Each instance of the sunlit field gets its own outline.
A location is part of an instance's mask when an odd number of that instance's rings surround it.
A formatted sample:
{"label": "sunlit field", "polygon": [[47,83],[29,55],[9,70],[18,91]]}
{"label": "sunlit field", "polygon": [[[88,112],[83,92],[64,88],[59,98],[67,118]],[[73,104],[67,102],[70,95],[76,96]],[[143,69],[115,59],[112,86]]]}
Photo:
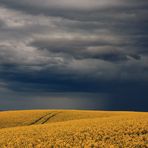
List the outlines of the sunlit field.
{"label": "sunlit field", "polygon": [[30,111],[8,111],[0,112],[0,147],[3,148],[63,148],[67,147],[68,148],[94,148],[92,147],[99,148],[148,148],[148,113],[132,112],[122,112],[88,111],[80,111],[58,110],[34,110]]}

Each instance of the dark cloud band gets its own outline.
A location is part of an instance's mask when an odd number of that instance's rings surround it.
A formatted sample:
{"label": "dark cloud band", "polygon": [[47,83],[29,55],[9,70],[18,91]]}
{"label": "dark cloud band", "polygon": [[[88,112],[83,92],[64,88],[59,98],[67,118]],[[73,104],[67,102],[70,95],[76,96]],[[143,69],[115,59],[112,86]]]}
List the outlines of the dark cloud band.
{"label": "dark cloud band", "polygon": [[[20,92],[31,95],[37,92],[43,93],[52,92],[58,93],[59,92],[67,93],[72,92],[95,93],[104,93],[112,100],[110,103],[113,109],[113,104],[116,104],[114,98],[122,96],[118,104],[122,102],[126,104],[124,109],[129,107],[127,104],[129,99],[136,99],[137,103],[142,98],[142,102],[146,102],[147,90],[146,92],[148,77],[148,44],[147,40],[148,36],[148,20],[147,16],[148,10],[148,2],[145,0],[124,0],[126,1],[118,0],[92,0],[91,2],[88,0],[70,0],[72,1],[64,0],[55,1],[51,0],[1,0],[0,3],[0,92],[6,93],[9,92],[16,94]],[[135,109],[140,109],[141,107],[135,105]],[[122,101],[123,98],[127,101]]]}

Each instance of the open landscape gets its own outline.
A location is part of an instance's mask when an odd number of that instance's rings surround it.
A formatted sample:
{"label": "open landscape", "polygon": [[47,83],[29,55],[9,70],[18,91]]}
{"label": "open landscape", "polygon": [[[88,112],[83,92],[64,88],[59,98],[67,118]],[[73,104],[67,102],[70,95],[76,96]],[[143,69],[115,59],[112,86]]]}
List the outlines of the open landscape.
{"label": "open landscape", "polygon": [[123,148],[148,148],[148,113],[140,112],[122,112],[100,111],[96,111],[74,110],[27,110],[21,111],[0,111],[0,147],[3,148],[54,148],[61,148],[65,147],[70,148],[83,148],[88,147],[93,148]]}
{"label": "open landscape", "polygon": [[148,148],[148,0],[0,0],[0,148]]}

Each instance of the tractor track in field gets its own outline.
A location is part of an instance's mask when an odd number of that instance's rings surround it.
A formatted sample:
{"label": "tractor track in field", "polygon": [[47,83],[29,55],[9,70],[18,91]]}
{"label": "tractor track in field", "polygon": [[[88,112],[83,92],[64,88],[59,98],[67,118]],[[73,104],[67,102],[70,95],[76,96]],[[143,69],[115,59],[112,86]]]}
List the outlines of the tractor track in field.
{"label": "tractor track in field", "polygon": [[58,113],[55,113],[48,117],[46,120],[41,123],[42,124],[44,124],[53,117],[60,113],[61,112],[56,112]]}
{"label": "tractor track in field", "polygon": [[53,117],[60,113],[61,112],[51,112],[41,117],[29,124],[30,125],[40,124],[44,124]]}

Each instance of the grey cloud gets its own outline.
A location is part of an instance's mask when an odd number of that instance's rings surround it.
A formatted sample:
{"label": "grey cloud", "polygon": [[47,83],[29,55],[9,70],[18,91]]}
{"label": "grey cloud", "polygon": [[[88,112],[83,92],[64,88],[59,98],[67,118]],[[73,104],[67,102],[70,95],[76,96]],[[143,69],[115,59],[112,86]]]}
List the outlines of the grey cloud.
{"label": "grey cloud", "polygon": [[[41,2],[40,0],[34,1],[36,0],[24,0],[20,1],[16,0],[1,0],[2,5],[3,4],[6,4],[11,6],[21,7],[30,7],[28,6],[39,8],[50,8],[67,9],[90,10],[94,9],[110,7],[117,6],[135,6],[140,5],[140,6],[145,4],[146,2],[143,0],[140,1],[136,0],[137,1],[129,0],[125,0],[124,2],[121,0],[109,0],[111,1],[103,0],[92,0],[91,2],[88,0],[80,0],[82,1],[74,0],[69,1],[67,0],[61,0],[57,1],[51,0],[44,0]],[[12,4],[10,5],[10,2],[12,2]]]}
{"label": "grey cloud", "polygon": [[[52,0],[43,0],[42,2],[39,0],[36,1],[32,0],[31,1],[25,0],[20,1],[16,0],[11,0],[13,1],[7,0],[1,0],[1,3],[4,4],[11,6],[13,7],[14,6],[19,7],[23,6],[21,7],[29,7],[29,6],[38,8],[39,9],[40,7],[46,9],[52,8],[56,9],[54,8],[69,9],[76,9],[81,10],[86,9],[86,10],[88,9],[89,10],[97,8],[112,6],[118,6],[125,3],[121,2],[123,1],[111,0],[109,3],[107,0],[101,1],[103,0],[92,0],[91,2],[88,0],[84,0],[86,1],[82,0],[83,1],[74,0],[69,1],[65,0],[54,1]],[[12,4],[10,5],[10,1]]]}
{"label": "grey cloud", "polygon": [[1,0],[1,2],[0,3],[6,7],[13,8],[11,9],[23,11],[27,13],[36,14],[43,14],[49,16],[59,16],[63,18],[68,18],[72,20],[82,20],[89,21],[87,20],[94,21],[92,20],[98,21],[102,20],[108,23],[107,19],[108,20],[124,20],[134,18],[134,15],[137,15],[137,11],[141,11],[141,9],[147,10],[148,3],[144,0],[139,1],[137,0],[136,1],[130,0],[123,1],[121,0],[109,0],[111,1],[103,0],[92,0],[91,2],[88,0],[87,1],[81,0],[83,1],[73,0],[70,1],[66,0],[61,0],[57,1],[49,0],[45,0],[41,2],[40,0],[36,1],[35,0],[29,1],[24,0],[20,1],[16,0]]}
{"label": "grey cloud", "polygon": [[[145,98],[146,94],[146,85],[148,78],[148,54],[147,47],[148,23],[147,14],[148,2],[144,0],[127,0],[123,1],[119,0],[104,1],[94,0],[91,1],[85,0],[80,1],[74,0],[69,1],[63,0],[56,1],[48,0],[30,0],[0,0],[0,84],[0,90],[5,94],[12,93],[16,99],[15,93],[21,92],[25,94],[37,93],[56,92],[95,92],[110,94],[109,97],[112,97],[112,93],[121,96],[126,93],[128,98],[141,97]],[[0,95],[7,98],[10,96]]]}
{"label": "grey cloud", "polygon": [[88,36],[89,37],[81,38],[79,37],[71,39],[66,39],[62,38],[56,39],[53,38],[48,40],[47,39],[43,40],[36,40],[31,43],[31,45],[36,47],[40,50],[45,50],[55,54],[55,55],[59,55],[68,54],[68,56],[78,59],[92,58],[97,59],[101,59],[109,61],[121,61],[127,60],[131,59],[127,57],[130,57],[139,61],[141,56],[137,54],[139,53],[134,53],[134,51],[130,51],[122,49],[121,50],[120,43],[121,41],[118,43],[117,39],[114,44],[114,39],[110,38],[106,34],[106,37],[102,36],[105,38],[98,38],[101,36],[98,36],[92,39],[92,38]]}

